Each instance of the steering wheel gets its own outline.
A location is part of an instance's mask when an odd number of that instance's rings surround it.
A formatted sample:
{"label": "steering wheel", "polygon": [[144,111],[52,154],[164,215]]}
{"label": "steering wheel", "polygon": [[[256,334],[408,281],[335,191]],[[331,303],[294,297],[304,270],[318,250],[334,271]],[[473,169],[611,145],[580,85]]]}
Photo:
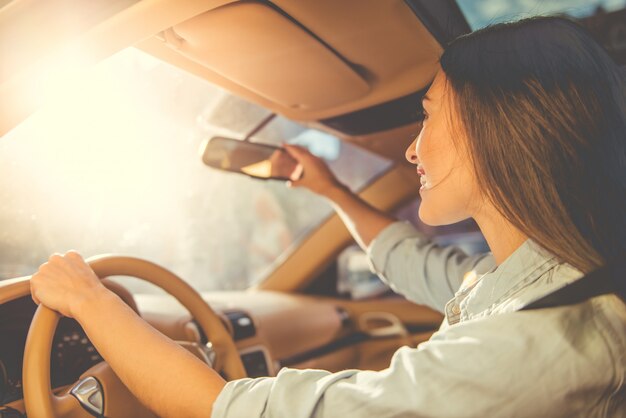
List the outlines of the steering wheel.
{"label": "steering wheel", "polygon": [[[60,317],[58,313],[40,304],[36,311],[29,330],[25,346],[23,370],[23,389],[25,406],[28,416],[40,418],[86,418],[94,415],[115,418],[129,417],[140,418],[156,416],[139,402],[118,378],[106,362],[101,362],[88,370],[69,389],[58,395],[52,393],[50,373],[50,362],[53,337]],[[233,340],[220,319],[211,308],[193,288],[173,273],[158,265],[138,258],[118,256],[100,256],[86,260],[99,278],[118,275],[135,277],[154,284],[172,295],[191,313],[211,342],[205,346],[196,345],[198,349],[206,355],[207,364],[224,373],[229,380],[246,377],[245,370]],[[209,357],[215,357],[215,362],[210,361]]]}

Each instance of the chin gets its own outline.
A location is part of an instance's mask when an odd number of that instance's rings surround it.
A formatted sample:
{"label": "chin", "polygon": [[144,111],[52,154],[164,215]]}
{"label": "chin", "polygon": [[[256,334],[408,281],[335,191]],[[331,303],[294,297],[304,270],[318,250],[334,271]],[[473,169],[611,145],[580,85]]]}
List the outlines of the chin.
{"label": "chin", "polygon": [[421,221],[425,224],[431,226],[439,226],[446,225],[449,224],[440,217],[428,210],[423,209],[423,203],[419,209],[418,215]]}
{"label": "chin", "polygon": [[421,221],[425,224],[431,226],[441,226],[453,224],[467,219],[471,216],[456,210],[452,210],[454,205],[448,204],[437,205],[428,198],[422,198],[419,208],[418,215]]}

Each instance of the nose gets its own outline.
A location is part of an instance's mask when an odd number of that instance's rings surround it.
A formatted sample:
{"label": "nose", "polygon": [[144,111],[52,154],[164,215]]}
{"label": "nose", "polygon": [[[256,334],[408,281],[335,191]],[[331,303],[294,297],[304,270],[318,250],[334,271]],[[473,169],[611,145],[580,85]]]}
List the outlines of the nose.
{"label": "nose", "polygon": [[417,138],[413,140],[413,141],[409,146],[405,152],[405,157],[409,163],[413,164],[418,164],[418,161],[416,151],[416,146]]}

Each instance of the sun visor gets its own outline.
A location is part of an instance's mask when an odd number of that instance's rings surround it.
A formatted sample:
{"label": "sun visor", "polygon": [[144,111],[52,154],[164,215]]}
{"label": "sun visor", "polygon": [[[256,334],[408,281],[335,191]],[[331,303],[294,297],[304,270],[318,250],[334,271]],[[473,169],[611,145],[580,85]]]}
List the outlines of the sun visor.
{"label": "sun visor", "polygon": [[204,13],[164,31],[162,35],[168,45],[181,54],[277,104],[294,109],[311,110],[324,109],[357,99],[367,94],[370,88],[367,82],[349,66],[347,62],[296,23],[270,7],[256,2],[237,2]]}

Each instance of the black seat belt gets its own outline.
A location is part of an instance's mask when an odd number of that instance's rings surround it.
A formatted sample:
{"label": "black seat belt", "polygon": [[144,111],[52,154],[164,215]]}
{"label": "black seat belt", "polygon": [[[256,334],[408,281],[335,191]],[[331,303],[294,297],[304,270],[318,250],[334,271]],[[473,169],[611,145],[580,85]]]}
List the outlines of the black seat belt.
{"label": "black seat belt", "polygon": [[626,256],[625,259],[617,262],[608,264],[601,268],[586,275],[582,278],[551,293],[527,305],[520,310],[540,309],[561,306],[577,304],[594,297],[606,294],[617,294],[622,300],[626,302]]}

